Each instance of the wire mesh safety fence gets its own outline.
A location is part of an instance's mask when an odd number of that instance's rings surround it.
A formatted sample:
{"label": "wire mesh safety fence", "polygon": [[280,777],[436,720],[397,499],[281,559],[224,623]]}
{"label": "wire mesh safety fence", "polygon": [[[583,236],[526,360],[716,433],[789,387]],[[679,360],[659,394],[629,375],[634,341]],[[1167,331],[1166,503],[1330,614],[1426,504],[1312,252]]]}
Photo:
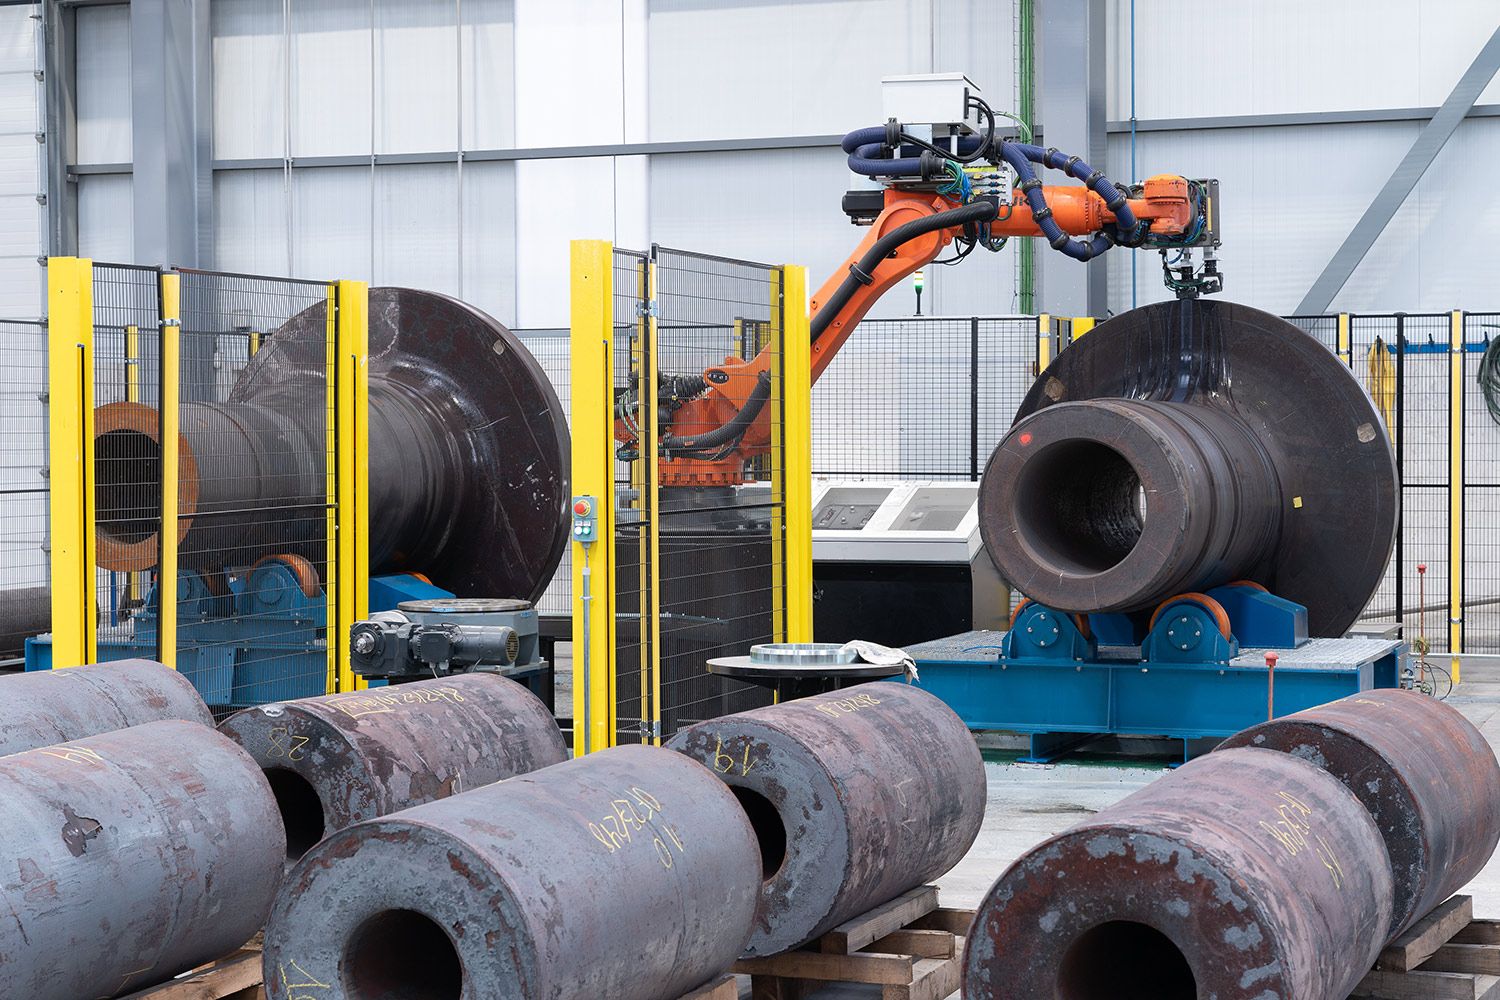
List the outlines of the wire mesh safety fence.
{"label": "wire mesh safety fence", "polygon": [[[512,331],[537,360],[557,394],[565,420],[571,414],[569,331],[565,329],[518,329]],[[553,579],[537,604],[538,613],[545,619],[565,618],[572,614],[572,549],[570,545],[564,552]]]}
{"label": "wire mesh safety fence", "polygon": [[0,661],[11,661],[22,655],[26,638],[49,630],[50,604],[48,561],[48,480],[47,329],[45,323],[25,321],[0,321]]}
{"label": "wire mesh safety fence", "polygon": [[333,433],[334,285],[324,282],[183,271],[181,301],[180,423],[182,447],[179,526],[178,665],[214,707],[230,708],[321,694],[330,689],[328,628],[349,626],[331,620],[336,572],[331,515],[336,444]]}
{"label": "wire mesh safety fence", "polygon": [[[620,459],[616,453],[614,493],[616,505],[615,584],[614,592],[616,653],[613,696],[616,744],[648,741],[653,718],[650,700],[651,630],[642,628],[643,608],[650,603],[646,583],[650,571],[648,538],[642,493],[645,464]],[[642,355],[650,295],[650,255],[616,248],[613,252],[613,369],[616,400],[634,384],[639,385],[644,359]],[[649,412],[642,412],[641,419],[650,419]]]}
{"label": "wire mesh safety fence", "polygon": [[159,658],[160,648],[153,601],[160,562],[158,531],[160,526],[162,478],[159,411],[161,322],[160,274],[155,268],[98,263],[93,266],[94,448],[93,489],[95,505],[95,599],[99,660],[135,657]]}

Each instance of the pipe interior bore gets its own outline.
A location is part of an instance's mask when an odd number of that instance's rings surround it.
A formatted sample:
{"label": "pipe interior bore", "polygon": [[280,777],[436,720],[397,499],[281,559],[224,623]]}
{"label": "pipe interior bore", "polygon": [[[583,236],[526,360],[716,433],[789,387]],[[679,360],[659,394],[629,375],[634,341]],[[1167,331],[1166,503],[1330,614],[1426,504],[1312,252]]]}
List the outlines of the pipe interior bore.
{"label": "pipe interior bore", "polygon": [[286,829],[287,851],[289,861],[297,861],[322,839],[326,830],[325,812],[319,793],[307,779],[294,771],[284,768],[269,768],[264,772],[269,782]]}
{"label": "pipe interior bore", "polygon": [[427,916],[411,910],[394,909],[380,912],[366,920],[350,936],[341,965],[346,998],[352,1000],[460,1000],[463,989],[463,967],[449,934]]}
{"label": "pipe interior bore", "polygon": [[751,789],[740,786],[729,786],[749,819],[756,836],[761,853],[763,880],[769,881],[776,877],[785,862],[787,847],[787,832],[785,824],[778,810],[766,797]]}
{"label": "pipe interior bore", "polygon": [[1195,977],[1184,955],[1166,935],[1144,923],[1117,920],[1100,924],[1083,933],[1068,949],[1058,967],[1058,1000],[1195,1000],[1197,993]]}
{"label": "pipe interior bore", "polygon": [[133,545],[156,535],[160,524],[161,504],[161,460],[159,443],[148,434],[132,429],[114,429],[95,438],[95,500],[99,533],[124,544]]}
{"label": "pipe interior bore", "polygon": [[1016,487],[1016,522],[1025,541],[1048,564],[1079,575],[1099,573],[1116,566],[1128,556],[1142,535],[1145,515],[1145,495],[1139,475],[1126,456],[1107,445],[1094,440],[1074,439],[1057,442],[1023,466]]}

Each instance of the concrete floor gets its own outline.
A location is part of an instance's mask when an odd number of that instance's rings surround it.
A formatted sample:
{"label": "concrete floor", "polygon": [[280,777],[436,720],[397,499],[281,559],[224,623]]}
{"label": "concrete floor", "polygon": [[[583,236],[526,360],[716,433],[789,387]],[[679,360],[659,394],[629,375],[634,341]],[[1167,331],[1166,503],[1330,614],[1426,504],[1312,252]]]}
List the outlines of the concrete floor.
{"label": "concrete floor", "polygon": [[[959,865],[938,881],[944,906],[976,907],[997,877],[1017,858],[1043,840],[1110,805],[1167,772],[1166,761],[1130,764],[1085,756],[1079,760],[1050,765],[1023,764],[991,760],[987,763],[988,795],[986,818],[976,843]],[[1478,727],[1493,747],[1500,748],[1500,663],[1465,665],[1464,682],[1446,699]],[[1500,918],[1500,857],[1499,853],[1463,891],[1473,896],[1476,917]],[[834,987],[815,993],[816,1000],[846,1000],[880,996],[876,988]]]}

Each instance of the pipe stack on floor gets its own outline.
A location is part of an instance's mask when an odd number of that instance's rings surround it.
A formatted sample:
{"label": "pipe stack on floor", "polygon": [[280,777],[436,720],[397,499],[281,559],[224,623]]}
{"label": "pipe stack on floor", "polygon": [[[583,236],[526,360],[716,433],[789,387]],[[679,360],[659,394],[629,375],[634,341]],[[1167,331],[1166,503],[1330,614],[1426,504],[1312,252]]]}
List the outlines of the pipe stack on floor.
{"label": "pipe stack on floor", "polygon": [[251,758],[213,728],[211,714],[189,682],[175,671],[146,660],[17,675],[0,681],[0,837],[9,861],[0,871],[0,996],[50,1000],[108,997],[147,986],[219,957],[243,943],[260,927],[274,897],[285,853],[284,832],[271,789]]}
{"label": "pipe stack on floor", "polygon": [[1345,1000],[1386,943],[1475,875],[1494,852],[1500,832],[1500,766],[1482,736],[1455,710],[1418,693],[1387,690],[1362,694],[1252,728],[1226,741],[1220,748],[1029,851],[995,883],[977,913],[965,955],[964,996],[976,1000],[995,997],[1076,1000],[1187,1000],[1204,995],[1226,1000]]}

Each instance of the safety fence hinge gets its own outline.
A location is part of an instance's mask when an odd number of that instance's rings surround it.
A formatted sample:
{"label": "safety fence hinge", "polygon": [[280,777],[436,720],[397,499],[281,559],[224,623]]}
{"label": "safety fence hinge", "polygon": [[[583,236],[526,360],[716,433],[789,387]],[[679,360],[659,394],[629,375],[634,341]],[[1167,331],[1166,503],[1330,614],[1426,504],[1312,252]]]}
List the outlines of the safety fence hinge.
{"label": "safety fence hinge", "polygon": [[658,314],[658,304],[656,299],[645,299],[637,302],[636,311],[638,316],[644,318],[655,318]]}

